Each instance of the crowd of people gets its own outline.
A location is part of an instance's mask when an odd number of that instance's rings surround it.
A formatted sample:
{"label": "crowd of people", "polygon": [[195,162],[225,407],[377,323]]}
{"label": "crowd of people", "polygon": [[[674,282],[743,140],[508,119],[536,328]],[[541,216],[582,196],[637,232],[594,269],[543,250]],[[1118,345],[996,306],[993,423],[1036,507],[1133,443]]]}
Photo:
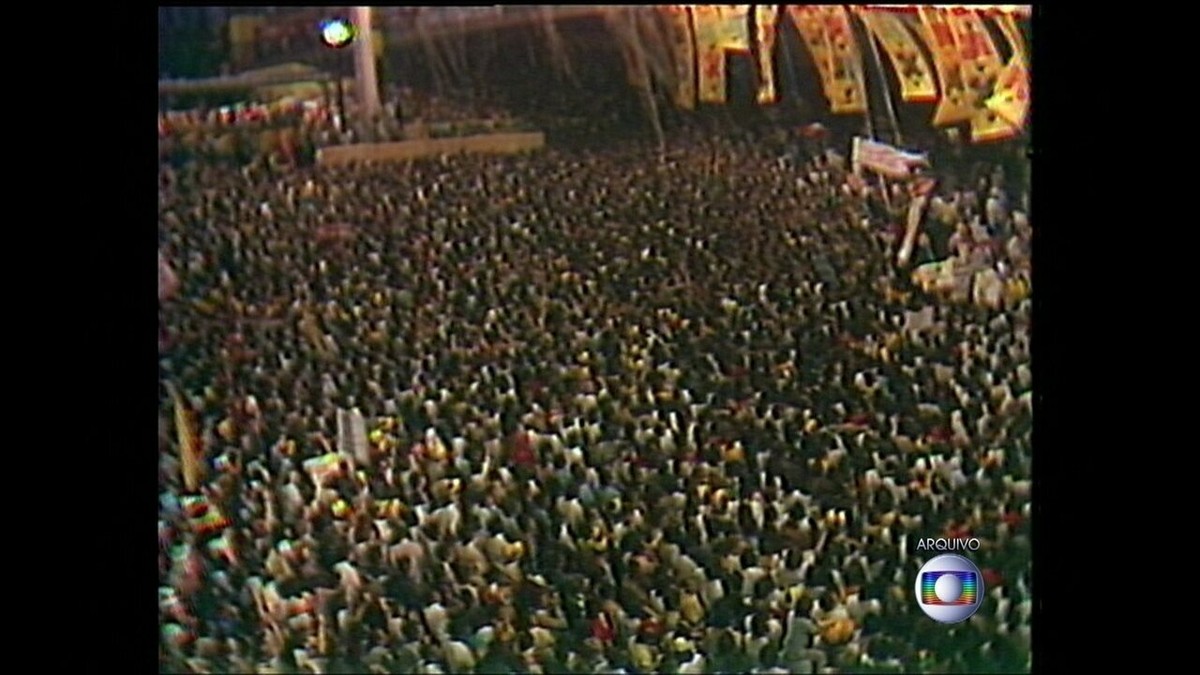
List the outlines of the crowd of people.
{"label": "crowd of people", "polygon": [[[403,165],[335,168],[163,164],[160,174],[160,245],[178,273],[179,293],[161,306],[161,375],[193,408],[207,453],[208,480],[193,493],[181,481],[172,402],[164,387],[160,426],[161,664],[171,672],[680,672],[1012,672],[1029,668],[1031,392],[1028,297],[992,307],[944,302],[914,285],[894,254],[909,195],[851,181],[846,167],[821,152],[796,158],[791,136],[677,135],[660,151],[642,141],[503,157],[458,156]],[[929,258],[986,254],[990,263],[1028,270],[1031,229],[1024,194],[993,166],[978,166],[939,188],[921,240]],[[977,536],[986,598],[972,619],[949,627],[926,618],[912,595],[923,538]],[[366,453],[342,453],[338,411],[358,409],[371,431]],[[908,331],[904,318],[931,305],[932,325]],[[219,518],[197,521],[197,497]]]}
{"label": "crowd of people", "polygon": [[[276,164],[311,164],[319,148],[363,142],[394,142],[416,138],[449,137],[526,129],[528,125],[513,117],[503,108],[483,102],[473,102],[425,94],[409,89],[394,88],[386,92],[381,113],[368,123],[341,123],[341,111],[336,102],[288,100],[165,112],[159,116],[159,159],[180,166],[192,161],[211,163],[245,164],[269,162]],[[352,97],[347,103],[347,120],[357,119],[356,104]]]}

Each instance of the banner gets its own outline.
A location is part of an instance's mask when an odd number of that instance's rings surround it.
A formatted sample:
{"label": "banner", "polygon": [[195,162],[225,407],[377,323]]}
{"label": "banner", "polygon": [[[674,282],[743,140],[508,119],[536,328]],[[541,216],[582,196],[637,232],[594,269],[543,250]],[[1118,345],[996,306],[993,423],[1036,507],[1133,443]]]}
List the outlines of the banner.
{"label": "banner", "polygon": [[986,107],[1017,129],[1022,129],[1026,122],[1030,100],[1029,81],[1025,42],[1016,21],[1012,15],[997,16],[996,22],[1012,49],[1012,56],[997,78],[995,89],[985,103]]}
{"label": "banner", "polygon": [[901,266],[906,266],[911,256],[916,240],[923,214],[928,201],[928,195],[918,195],[912,201],[909,209],[905,237],[898,254],[897,263]]}
{"label": "banner", "polygon": [[203,535],[218,532],[228,527],[231,523],[230,519],[223,515],[218,507],[203,496],[185,496],[179,499],[192,531]]}
{"label": "banner", "polygon": [[867,99],[863,69],[863,62],[851,29],[848,15],[844,8],[837,6],[789,6],[788,10],[798,31],[812,55],[821,77],[825,93],[830,102],[831,110],[834,114],[863,113],[867,111]]}
{"label": "banner", "polygon": [[696,56],[691,9],[683,6],[671,5],[666,7],[666,14],[670,28],[670,42],[672,59],[676,72],[676,87],[673,93],[676,105],[687,110],[694,109],[696,101]]}
{"label": "banner", "polygon": [[866,113],[868,105],[863,68],[863,59],[852,30],[848,13],[843,6],[818,6],[818,11],[823,13],[827,35],[831,49],[832,65],[832,87],[830,91],[831,109],[835,114],[850,113]]}
{"label": "banner", "polygon": [[757,98],[758,104],[768,104],[776,102],[777,96],[774,73],[774,58],[778,19],[778,7],[774,5],[755,5],[755,18],[759,83]]}
{"label": "banner", "polygon": [[1021,56],[1014,55],[998,77],[994,93],[985,102],[986,108],[997,115],[1015,129],[1022,129],[1026,122],[1030,100],[1028,73]]}
{"label": "banner", "polygon": [[959,59],[963,81],[970,92],[973,109],[971,121],[972,142],[999,140],[1017,135],[1019,131],[986,106],[985,102],[993,93],[996,83],[1004,65],[999,53],[978,12],[954,11],[946,14],[946,20],[950,26],[959,50]]}
{"label": "banner", "polygon": [[928,166],[928,158],[924,153],[914,153],[900,150],[892,146],[860,137],[855,137],[852,149],[852,164],[856,174],[863,167],[889,177],[901,179],[910,177],[912,166]]}
{"label": "banner", "polygon": [[1025,62],[1026,50],[1024,39],[1016,19],[1011,15],[1003,15],[996,18],[996,24],[1010,46],[1013,56],[1020,56]]}
{"label": "banner", "polygon": [[804,5],[789,5],[787,9],[797,30],[812,56],[827,97],[832,79],[832,63],[831,50],[820,18],[815,7]]}
{"label": "banner", "polygon": [[349,410],[337,409],[337,448],[340,455],[353,458],[356,463],[363,465],[369,464],[371,459],[369,438],[364,417],[358,407]]}
{"label": "banner", "polygon": [[310,476],[314,484],[318,486],[325,486],[330,481],[343,475],[342,457],[337,453],[328,453],[319,457],[307,460],[303,464],[303,468]]}
{"label": "banner", "polygon": [[918,10],[926,40],[934,59],[934,64],[941,86],[941,99],[935,112],[933,123],[938,126],[948,126],[970,121],[975,113],[973,93],[967,86],[962,75],[963,70],[960,61],[960,53],[952,26],[947,19],[949,12],[932,6],[921,6]]}
{"label": "banner", "polygon": [[692,8],[696,40],[697,62],[699,86],[699,101],[709,103],[725,103],[727,96],[727,74],[726,51],[750,51],[750,39],[747,22],[749,6],[721,5],[697,5]]}
{"label": "banner", "polygon": [[879,40],[896,74],[901,87],[902,100],[906,102],[936,102],[938,94],[937,83],[932,69],[924,55],[917,40],[905,26],[903,20],[894,13],[885,10],[873,9],[859,9],[858,13],[869,33]]}

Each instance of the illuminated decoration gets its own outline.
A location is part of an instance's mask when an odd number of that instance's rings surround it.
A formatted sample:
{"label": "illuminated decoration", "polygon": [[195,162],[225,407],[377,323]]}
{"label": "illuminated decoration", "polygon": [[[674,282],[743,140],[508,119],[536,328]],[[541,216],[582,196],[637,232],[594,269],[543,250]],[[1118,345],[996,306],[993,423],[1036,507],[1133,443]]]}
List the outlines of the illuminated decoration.
{"label": "illuminated decoration", "polygon": [[667,10],[668,24],[670,28],[671,51],[676,73],[676,88],[674,92],[674,99],[677,106],[687,110],[694,109],[696,101],[696,56],[694,40],[692,10],[685,6],[669,6]]}
{"label": "illuminated decoration", "polygon": [[986,107],[1017,128],[1023,128],[1027,117],[1030,100],[1029,83],[1025,44],[1016,22],[1012,16],[997,17],[997,24],[1012,48],[1012,57],[998,77],[995,90],[985,103]]}
{"label": "illuminated decoration", "polygon": [[938,126],[947,126],[970,121],[975,113],[974,91],[968,88],[962,74],[963,70],[960,61],[960,53],[952,25],[948,20],[948,13],[932,6],[918,8],[927,43],[933,56],[941,87],[941,99],[935,112],[933,123]]}
{"label": "illuminated decoration", "polygon": [[897,12],[913,12],[925,7],[962,11],[979,12],[990,15],[1017,16],[1027,18],[1032,15],[1032,6],[1028,5],[931,5],[897,4],[893,5],[883,4],[881,5],[862,5],[861,7],[868,9],[874,9]]}
{"label": "illuminated decoration", "polygon": [[985,102],[992,94],[998,76],[1003,68],[1003,62],[979,14],[965,11],[950,11],[945,15],[959,50],[959,62],[964,83],[969,91],[973,109],[970,126],[973,141],[991,141],[1013,136],[1018,132],[1001,117],[987,107]]}
{"label": "illuminated decoration", "polygon": [[767,104],[774,103],[777,99],[774,74],[774,56],[777,31],[777,24],[779,16],[778,7],[774,5],[755,5],[755,16],[756,38],[758,51],[757,56],[759,79],[759,85],[756,99],[759,104]]}
{"label": "illuminated decoration", "polygon": [[867,111],[867,99],[862,58],[856,43],[845,8],[840,6],[788,6],[789,11],[797,28],[810,51],[821,75],[825,93],[835,114],[861,114]]}
{"label": "illuminated decoration", "polygon": [[[864,114],[868,105],[862,56],[849,20],[851,11],[860,18],[869,35],[879,40],[899,80],[902,100],[909,102],[937,102],[933,123],[941,128],[970,123],[972,142],[988,141],[1014,137],[1025,126],[1030,103],[1029,58],[1017,21],[1033,16],[1031,5],[865,5],[839,6],[791,5],[785,7],[812,57],[833,114]],[[756,63],[760,76],[756,98],[761,105],[777,101],[773,68],[779,17],[778,6],[762,5],[662,5],[675,76],[670,86],[677,106],[691,110],[695,102],[724,103],[727,97],[727,51],[750,53],[748,11],[755,11]],[[986,26],[990,22],[997,26],[1012,49],[1012,58],[1005,64]],[[933,58],[932,65],[922,48],[922,41]]]}
{"label": "illuminated decoration", "polygon": [[351,23],[343,19],[331,19],[322,23],[320,33],[322,41],[326,46],[337,49],[343,48],[351,44],[355,37],[355,29]]}
{"label": "illuminated decoration", "polygon": [[882,45],[896,73],[901,89],[901,98],[906,102],[936,102],[938,95],[937,83],[932,68],[923,54],[915,37],[908,31],[900,17],[894,13],[869,9],[857,9],[857,13],[870,33],[876,37]]}
{"label": "illuminated decoration", "polygon": [[750,38],[747,25],[749,5],[698,5],[693,7],[698,69],[699,101],[709,103],[725,103],[727,94],[727,51],[750,53]]}

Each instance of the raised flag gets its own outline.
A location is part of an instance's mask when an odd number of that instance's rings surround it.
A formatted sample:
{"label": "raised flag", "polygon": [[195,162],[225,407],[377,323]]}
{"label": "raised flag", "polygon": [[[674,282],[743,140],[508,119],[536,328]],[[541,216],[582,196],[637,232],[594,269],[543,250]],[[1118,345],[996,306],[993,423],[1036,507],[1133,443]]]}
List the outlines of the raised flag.
{"label": "raised flag", "polygon": [[308,472],[314,484],[323,487],[329,481],[339,477],[344,473],[343,458],[338,453],[332,452],[321,456],[307,460],[303,464],[304,471]]}
{"label": "raised flag", "polygon": [[900,85],[902,101],[911,102],[933,102],[937,100],[938,92],[935,76],[915,37],[906,27],[901,17],[892,12],[876,8],[870,9],[858,9],[858,14],[869,32],[879,40],[893,67]]}
{"label": "raised flag", "polygon": [[887,144],[859,137],[855,137],[852,150],[852,165],[856,173],[865,168],[889,177],[902,179],[910,177],[912,166],[928,166],[928,160],[926,154],[903,151]]}
{"label": "raised flag", "polygon": [[199,534],[209,534],[221,531],[228,527],[232,523],[206,496],[184,496],[180,501],[184,512],[193,531]]}
{"label": "raised flag", "polygon": [[181,468],[185,489],[190,492],[198,490],[205,477],[204,452],[203,442],[198,433],[195,425],[194,412],[190,410],[182,395],[174,386],[168,383],[168,387],[174,402],[176,427]]}

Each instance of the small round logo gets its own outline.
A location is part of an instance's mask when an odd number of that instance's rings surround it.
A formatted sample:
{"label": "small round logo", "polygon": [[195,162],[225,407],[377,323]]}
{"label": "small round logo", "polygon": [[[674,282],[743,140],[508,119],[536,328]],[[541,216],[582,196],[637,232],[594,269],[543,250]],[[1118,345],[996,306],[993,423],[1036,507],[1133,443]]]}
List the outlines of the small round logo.
{"label": "small round logo", "polygon": [[924,564],[917,576],[915,591],[919,606],[928,616],[941,623],[958,623],[971,617],[981,605],[984,593],[984,587],[981,573],[975,564],[961,555],[938,555]]}

